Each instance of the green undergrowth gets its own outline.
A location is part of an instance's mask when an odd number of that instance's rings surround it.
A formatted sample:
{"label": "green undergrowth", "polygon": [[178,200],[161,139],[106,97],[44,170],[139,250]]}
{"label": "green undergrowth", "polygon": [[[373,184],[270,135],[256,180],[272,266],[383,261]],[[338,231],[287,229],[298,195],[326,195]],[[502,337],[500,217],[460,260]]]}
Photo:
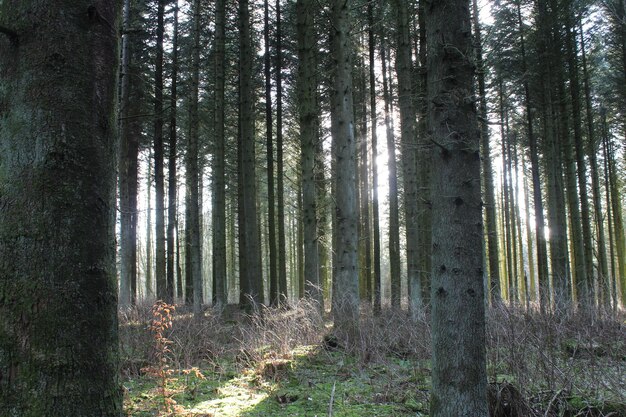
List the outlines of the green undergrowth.
{"label": "green undergrowth", "polygon": [[[430,382],[429,370],[421,364],[405,360],[395,359],[383,364],[362,364],[353,356],[341,351],[328,351],[319,346],[302,346],[293,351],[289,358],[268,358],[257,362],[249,360],[242,364],[240,357],[222,358],[219,363],[207,364],[200,369],[201,377],[192,372],[173,372],[168,383],[168,393],[176,404],[171,415],[184,416],[273,416],[327,416],[332,406],[332,416],[388,416],[427,415],[428,389]],[[125,380],[125,408],[128,416],[146,417],[158,415],[162,399],[156,381],[148,376],[141,375]]]}

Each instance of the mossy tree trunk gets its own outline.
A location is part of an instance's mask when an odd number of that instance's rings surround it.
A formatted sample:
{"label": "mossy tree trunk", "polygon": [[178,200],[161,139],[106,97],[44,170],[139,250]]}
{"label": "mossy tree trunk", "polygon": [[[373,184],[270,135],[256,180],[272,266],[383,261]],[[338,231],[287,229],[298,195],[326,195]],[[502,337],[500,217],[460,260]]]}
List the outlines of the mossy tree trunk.
{"label": "mossy tree trunk", "polygon": [[438,145],[433,153],[432,192],[433,215],[432,224],[432,283],[431,304],[432,308],[433,384],[430,412],[432,416],[461,416],[488,417],[485,337],[485,312],[483,274],[483,235],[480,175],[479,131],[475,104],[472,98],[474,75],[469,0],[431,0],[425,4],[428,48],[428,75],[429,122],[433,140]]}
{"label": "mossy tree trunk", "polygon": [[117,288],[115,269],[115,220],[116,124],[114,116],[119,2],[99,0],[44,1],[6,0],[0,4],[0,16],[18,35],[15,43],[0,35],[0,315],[0,415],[28,417],[110,417],[122,415],[122,396],[118,377]]}

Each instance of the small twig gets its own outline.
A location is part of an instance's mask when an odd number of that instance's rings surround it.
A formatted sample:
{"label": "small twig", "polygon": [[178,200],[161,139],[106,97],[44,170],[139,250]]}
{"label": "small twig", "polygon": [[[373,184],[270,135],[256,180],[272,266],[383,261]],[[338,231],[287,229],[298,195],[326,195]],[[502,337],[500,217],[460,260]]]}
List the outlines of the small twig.
{"label": "small twig", "polygon": [[332,417],[333,413],[333,406],[335,393],[336,385],[336,380],[333,384],[332,391],[331,389],[331,394],[329,406],[328,417]]}
{"label": "small twig", "polygon": [[561,394],[562,390],[558,390],[552,398],[548,404],[544,417],[548,417],[549,413],[550,410],[553,404],[557,397]]}

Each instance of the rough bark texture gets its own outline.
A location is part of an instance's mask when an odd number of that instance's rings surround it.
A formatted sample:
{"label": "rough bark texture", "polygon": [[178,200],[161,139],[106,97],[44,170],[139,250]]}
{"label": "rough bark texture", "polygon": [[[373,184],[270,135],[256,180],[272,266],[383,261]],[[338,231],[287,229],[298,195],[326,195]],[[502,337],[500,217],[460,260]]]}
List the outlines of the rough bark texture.
{"label": "rough bark texture", "polygon": [[0,415],[27,417],[94,417],[122,416],[122,395],[118,377],[117,288],[115,265],[115,220],[116,124],[114,116],[117,51],[117,25],[121,2],[100,0],[44,1],[5,0],[0,5],[0,14],[17,31],[18,43],[12,43],[0,36],[0,316]]}
{"label": "rough bark texture", "polygon": [[303,211],[302,215],[304,242],[304,270],[305,280],[307,284],[306,293],[323,307],[323,294],[319,274],[318,238],[317,233],[317,204],[315,170],[315,156],[319,127],[316,93],[317,88],[316,71],[317,66],[316,57],[316,44],[314,22],[316,2],[311,0],[301,0],[296,3],[297,14],[298,56],[299,60],[298,73],[298,98],[301,148],[302,202]]}
{"label": "rough bark texture", "polygon": [[215,122],[214,155],[212,168],[213,182],[213,238],[212,242],[213,248],[213,271],[213,301],[216,306],[223,306],[227,304],[227,262],[226,239],[226,207],[225,184],[225,135],[224,128],[225,112],[224,108],[225,104],[225,29],[226,19],[225,0],[217,0],[215,7],[215,58],[214,62],[215,68]]}
{"label": "rough bark texture", "polygon": [[475,104],[472,95],[474,74],[469,5],[468,0],[436,0],[425,3],[428,46],[428,94],[430,106],[429,117],[432,139],[437,145],[433,155],[432,196],[433,211],[432,236],[432,344],[433,348],[432,369],[433,384],[430,412],[432,416],[487,417],[486,382],[485,324],[482,247],[483,239],[480,173],[479,135]]}
{"label": "rough bark texture", "polygon": [[[407,267],[407,279],[409,298],[409,304],[412,314],[417,314],[423,310],[418,258],[419,231],[417,203],[418,195],[417,152],[417,144],[415,124],[416,115],[413,100],[413,91],[410,32],[409,27],[409,18],[406,2],[399,0],[395,0],[393,4],[395,8],[396,20],[398,26],[397,37],[396,70],[398,81],[398,103],[400,112],[401,134],[402,164],[404,187],[404,199]],[[399,277],[392,277],[391,305],[395,308],[400,308],[400,284]]]}
{"label": "rough bark texture", "polygon": [[333,313],[336,329],[350,338],[355,337],[358,330],[359,310],[357,211],[355,174],[356,170],[356,147],[354,133],[351,53],[349,32],[350,26],[350,0],[332,0],[331,5],[331,21],[333,29],[331,33],[331,52],[334,70],[333,83],[331,95],[331,128],[335,165],[335,198],[336,228],[334,228],[335,254],[333,296]]}

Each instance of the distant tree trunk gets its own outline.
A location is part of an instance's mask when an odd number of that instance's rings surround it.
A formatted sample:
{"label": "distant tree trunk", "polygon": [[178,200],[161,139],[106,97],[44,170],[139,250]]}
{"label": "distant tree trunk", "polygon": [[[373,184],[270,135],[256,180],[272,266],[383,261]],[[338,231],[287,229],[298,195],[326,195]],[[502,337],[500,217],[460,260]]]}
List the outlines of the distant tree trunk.
{"label": "distant tree trunk", "polygon": [[540,307],[542,311],[549,307],[549,287],[547,245],[545,234],[545,220],[541,188],[541,181],[539,169],[539,148],[536,135],[534,134],[533,117],[531,102],[529,82],[528,77],[527,62],[522,17],[519,2],[517,8],[518,25],[520,36],[520,47],[522,71],[525,75],[523,80],[524,94],[524,104],[526,116],[526,128],[529,145],[533,191],[535,226],[537,241],[537,265],[538,269],[537,274],[538,288],[540,299]]}
{"label": "distant tree trunk", "polygon": [[239,217],[240,239],[240,259],[245,260],[246,265],[241,272],[242,289],[249,291],[242,294],[242,304],[248,308],[263,301],[263,283],[259,273],[261,271],[260,240],[257,216],[256,189],[254,125],[254,113],[252,79],[252,64],[253,54],[250,31],[250,16],[248,0],[239,0],[239,27],[240,45],[239,74],[240,80],[239,107],[240,143],[241,197]]}
{"label": "distant tree trunk", "polygon": [[[414,316],[422,313],[423,305],[418,259],[419,230],[417,204],[418,198],[417,151],[417,145],[415,124],[416,114],[413,102],[413,94],[411,49],[408,12],[406,2],[399,0],[394,0],[393,4],[395,9],[398,28],[397,35],[396,70],[398,81],[398,100],[400,112],[403,178],[404,184],[404,201],[407,261],[407,277],[410,311]],[[392,307],[400,308],[400,286],[392,280]]]}
{"label": "distant tree trunk", "polygon": [[577,170],[577,181],[579,196],[582,233],[582,266],[584,273],[576,278],[578,301],[582,309],[587,310],[593,308],[595,296],[593,282],[594,269],[593,264],[593,243],[591,228],[591,218],[587,188],[587,170],[585,158],[586,145],[583,140],[580,90],[578,52],[575,29],[573,23],[572,11],[566,10],[565,24],[566,28],[565,40],[567,52],[569,87],[572,106],[572,119],[574,135],[575,162]]}
{"label": "distant tree trunk", "polygon": [[432,228],[432,344],[433,348],[432,367],[433,384],[430,412],[432,416],[459,416],[488,417],[486,396],[487,380],[486,373],[484,292],[483,279],[483,236],[480,176],[480,140],[474,101],[462,99],[471,96],[474,82],[474,66],[471,51],[469,0],[439,0],[428,2],[425,16],[428,44],[428,71],[429,125],[433,132],[432,138],[437,147],[433,153],[432,190],[433,219]]}
{"label": "distant tree trunk", "polygon": [[588,134],[588,141],[586,149],[587,156],[589,160],[592,184],[592,196],[595,214],[595,227],[597,234],[599,289],[598,299],[601,306],[607,309],[610,307],[610,289],[604,220],[598,162],[597,157],[597,152],[599,152],[599,141],[595,131],[594,114],[592,106],[591,91],[589,80],[583,30],[580,26],[581,40],[581,48],[586,117]]}
{"label": "distant tree trunk", "polygon": [[219,307],[226,305],[228,301],[227,292],[227,262],[226,239],[226,206],[225,183],[225,67],[225,36],[226,14],[226,0],[216,0],[215,11],[215,57],[214,61],[215,69],[215,135],[213,164],[212,168],[213,182],[213,237],[212,241],[213,247],[213,304]]}
{"label": "distant tree trunk", "polygon": [[333,313],[336,330],[348,338],[351,343],[357,335],[359,327],[359,303],[357,214],[355,174],[356,168],[356,147],[354,133],[352,90],[352,77],[350,35],[350,0],[332,0],[331,5],[331,22],[334,29],[331,33],[331,42],[330,49],[333,60],[336,64],[333,80],[331,98],[331,130],[336,171],[335,176],[335,201],[336,225],[334,229],[336,262],[333,286]]}
{"label": "distant tree trunk", "polygon": [[[122,54],[120,80],[119,130],[120,134],[119,161],[119,199],[120,221],[120,283],[119,304],[124,308],[136,302],[137,290],[137,232],[138,156],[138,137],[133,132],[129,119],[131,103],[130,93],[131,85],[130,81],[131,71],[130,62],[131,48],[130,34],[125,33],[122,38]],[[130,24],[130,0],[125,0],[123,8],[123,26],[126,31]]]}
{"label": "distant tree trunk", "polygon": [[276,141],[277,173],[277,212],[278,264],[278,277],[280,302],[287,302],[288,298],[286,250],[285,221],[284,182],[284,162],[283,123],[283,89],[282,84],[283,70],[282,47],[282,21],[280,0],[276,0],[276,90]]}
{"label": "distant tree trunk", "polygon": [[146,270],[145,274],[146,284],[146,298],[151,301],[154,296],[153,288],[152,259],[152,195],[151,191],[152,185],[152,167],[151,162],[153,154],[152,153],[152,148],[149,149],[148,168],[148,172],[146,178],[146,197],[147,201],[146,220]]}
{"label": "distant tree trunk", "polygon": [[170,291],[171,283],[167,283],[166,268],[165,242],[164,184],[164,155],[163,132],[163,91],[164,87],[163,76],[163,59],[164,51],[163,47],[164,31],[164,12],[166,0],[157,0],[156,52],[155,65],[154,108],[155,117],[154,122],[154,164],[155,186],[155,233],[156,247],[155,258],[156,266],[155,270],[157,291],[157,298],[171,302]]}
{"label": "distant tree trunk", "polygon": [[478,83],[480,100],[479,104],[480,120],[480,129],[482,164],[482,177],[484,181],[485,212],[488,254],[488,274],[490,286],[489,296],[492,304],[498,304],[502,298],[500,283],[499,258],[497,227],[496,206],[494,193],[495,189],[494,184],[489,132],[485,75],[486,70],[482,54],[482,40],[477,0],[473,0],[472,4],[473,10],[473,19],[476,56],[478,72]]}
{"label": "distant tree trunk", "polygon": [[514,297],[515,293],[514,283],[515,275],[515,268],[513,258],[513,250],[514,240],[512,234],[511,203],[510,199],[512,194],[510,190],[511,173],[508,167],[510,156],[508,150],[510,139],[508,125],[508,109],[504,102],[504,96],[507,94],[504,87],[502,79],[500,79],[498,88],[500,121],[500,126],[502,165],[502,204],[503,232],[505,251],[505,270],[507,297],[509,302],[515,301]]}
{"label": "distant tree trunk", "polygon": [[373,3],[369,2],[367,7],[368,27],[368,47],[369,69],[370,112],[371,122],[372,160],[372,175],[373,179],[372,190],[373,241],[373,260],[374,264],[373,275],[373,304],[375,313],[379,313],[381,309],[381,257],[380,234],[380,221],[378,195],[378,167],[377,169],[378,145],[377,131],[378,125],[377,118],[376,97],[375,54],[376,48],[374,27],[374,14]]}
{"label": "distant tree trunk", "polygon": [[[0,416],[33,416],[119,417],[123,415],[118,364],[116,250],[115,236],[117,127],[115,110],[118,51],[118,20],[121,2],[95,1],[13,1],[0,2],[0,17],[18,33],[13,40],[0,35],[0,102],[3,106],[0,127],[0,301]],[[92,10],[96,10],[98,18],[93,18]],[[112,22],[113,28],[101,22]]]}
{"label": "distant tree trunk", "polygon": [[[172,293],[176,283],[175,276],[175,237],[177,221],[177,89],[178,67],[178,0],[175,0],[174,6],[172,49],[172,79],[171,83],[170,114],[169,156],[168,161],[168,213],[167,236],[167,281],[172,289]],[[183,294],[178,294],[179,297]]]}
{"label": "distant tree trunk", "polygon": [[277,270],[276,218],[275,207],[274,164],[272,102],[270,40],[269,4],[269,0],[264,0],[264,27],[263,31],[264,45],[265,108],[267,168],[268,216],[268,241],[269,263],[269,271],[268,275],[270,290],[270,305],[276,306],[280,303],[279,294],[279,286]]}
{"label": "distant tree trunk", "polygon": [[185,161],[186,171],[186,214],[185,218],[186,236],[186,252],[188,261],[186,272],[187,277],[186,296],[186,303],[193,304],[194,316],[198,318],[202,315],[203,290],[200,229],[199,166],[199,119],[198,112],[199,90],[200,42],[200,32],[201,28],[200,15],[200,0],[194,0],[193,7],[193,26],[194,40],[192,54],[190,107],[189,121],[190,127]]}
{"label": "distant tree trunk", "polygon": [[304,274],[307,284],[306,293],[323,308],[323,294],[319,274],[316,180],[315,179],[315,156],[318,137],[317,82],[316,78],[317,68],[316,50],[317,46],[315,35],[314,19],[316,7],[316,2],[312,0],[300,0],[296,3],[298,46],[298,100],[300,131],[301,151],[302,203],[304,253]]}
{"label": "distant tree trunk", "polygon": [[383,44],[381,48],[381,53],[383,84],[384,109],[386,132],[386,138],[388,157],[389,192],[388,196],[389,200],[389,248],[390,278],[392,286],[400,284],[401,270],[400,251],[399,222],[399,212],[397,174],[397,170],[395,140],[392,123],[391,108],[391,97],[387,72],[387,59],[386,46]]}

